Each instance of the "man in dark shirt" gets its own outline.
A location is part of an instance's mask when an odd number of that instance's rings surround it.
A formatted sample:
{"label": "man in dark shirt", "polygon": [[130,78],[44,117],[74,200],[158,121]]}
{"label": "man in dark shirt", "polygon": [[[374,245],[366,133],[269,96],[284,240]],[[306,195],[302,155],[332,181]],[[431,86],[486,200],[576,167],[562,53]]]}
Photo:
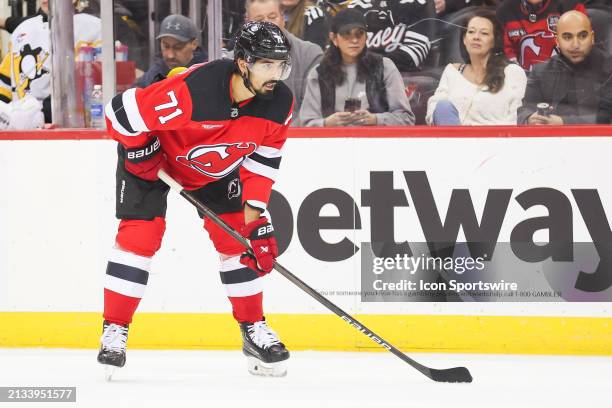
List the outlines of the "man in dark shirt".
{"label": "man in dark shirt", "polygon": [[[519,123],[526,123],[536,125],[551,125],[596,123],[596,116],[600,101],[602,86],[607,83],[612,73],[612,59],[597,48],[594,48],[595,36],[589,18],[583,13],[576,11],[570,11],[563,14],[559,19],[556,39],[560,54],[552,57],[549,61],[536,65],[530,74],[523,103],[518,113]],[[538,111],[537,106],[540,102],[550,105],[548,110]]]}
{"label": "man in dark shirt", "polygon": [[186,67],[207,61],[207,55],[198,44],[199,31],[193,22],[188,18],[182,15],[175,14],[168,16],[162,21],[159,34],[156,39],[160,39],[161,53],[156,56],[152,64],[148,70],[143,76],[139,78],[135,84],[136,87],[145,87],[156,81],[165,77],[171,69],[181,66]]}

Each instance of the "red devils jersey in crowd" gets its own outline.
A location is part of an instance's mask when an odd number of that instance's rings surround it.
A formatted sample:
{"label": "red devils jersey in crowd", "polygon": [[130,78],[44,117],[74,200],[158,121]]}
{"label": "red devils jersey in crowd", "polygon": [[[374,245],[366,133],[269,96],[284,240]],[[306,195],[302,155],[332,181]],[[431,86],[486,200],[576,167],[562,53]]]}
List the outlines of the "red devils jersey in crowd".
{"label": "red devils jersey in crowd", "polygon": [[584,5],[575,0],[544,0],[541,6],[530,9],[526,0],[504,0],[497,9],[497,16],[504,29],[504,50],[508,58],[517,60],[524,69],[529,70],[535,64],[546,61],[552,56],[557,54],[555,36],[557,22],[561,14],[571,10],[576,10],[586,13]]}
{"label": "red devils jersey in crowd", "polygon": [[132,88],[114,97],[106,107],[107,126],[113,138],[120,142],[134,160],[156,154],[160,148],[166,158],[168,173],[187,189],[196,189],[227,175],[240,166],[240,174],[243,184],[242,197],[257,207],[265,209],[280,162],[282,148],[287,136],[287,130],[292,116],[293,98],[290,90],[280,81],[275,88],[273,98],[265,99],[257,96],[239,104],[233,102],[230,83],[234,65],[232,60],[219,60],[192,66],[189,70],[142,89]]}

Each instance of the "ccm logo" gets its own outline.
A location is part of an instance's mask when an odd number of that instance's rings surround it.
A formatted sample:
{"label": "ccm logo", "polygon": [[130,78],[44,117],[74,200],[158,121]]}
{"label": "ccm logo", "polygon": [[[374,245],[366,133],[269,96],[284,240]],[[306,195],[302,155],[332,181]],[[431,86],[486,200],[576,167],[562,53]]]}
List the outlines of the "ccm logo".
{"label": "ccm logo", "polygon": [[152,143],[144,147],[136,150],[127,150],[127,159],[132,161],[147,157],[157,152],[160,148],[160,141],[156,138]]}

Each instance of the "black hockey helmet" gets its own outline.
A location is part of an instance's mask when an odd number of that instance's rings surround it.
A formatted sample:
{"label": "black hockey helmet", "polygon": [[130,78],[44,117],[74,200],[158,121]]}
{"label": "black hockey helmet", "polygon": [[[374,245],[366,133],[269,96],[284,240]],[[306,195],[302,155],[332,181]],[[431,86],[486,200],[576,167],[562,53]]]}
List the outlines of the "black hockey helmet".
{"label": "black hockey helmet", "polygon": [[256,59],[263,58],[275,60],[288,60],[291,46],[288,40],[280,28],[273,23],[261,21],[251,21],[245,23],[236,34],[235,41],[234,57],[235,61],[242,59],[249,63],[253,63]]}

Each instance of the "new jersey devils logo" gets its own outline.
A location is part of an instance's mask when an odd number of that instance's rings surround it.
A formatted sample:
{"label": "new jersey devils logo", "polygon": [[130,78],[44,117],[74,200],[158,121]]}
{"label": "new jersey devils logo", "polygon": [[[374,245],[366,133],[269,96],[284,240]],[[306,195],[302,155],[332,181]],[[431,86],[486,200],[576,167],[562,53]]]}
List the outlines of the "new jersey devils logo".
{"label": "new jersey devils logo", "polygon": [[256,148],[256,144],[252,142],[247,142],[243,143],[206,145],[197,146],[191,149],[186,156],[177,156],[176,160],[182,164],[210,177],[217,178],[222,178],[238,167],[247,156],[254,152]]}
{"label": "new jersey devils logo", "polygon": [[521,53],[521,64],[524,69],[530,70],[534,64],[546,61],[556,54],[555,43],[555,37],[554,33],[546,32],[542,31],[525,36],[521,41],[520,45]]}

